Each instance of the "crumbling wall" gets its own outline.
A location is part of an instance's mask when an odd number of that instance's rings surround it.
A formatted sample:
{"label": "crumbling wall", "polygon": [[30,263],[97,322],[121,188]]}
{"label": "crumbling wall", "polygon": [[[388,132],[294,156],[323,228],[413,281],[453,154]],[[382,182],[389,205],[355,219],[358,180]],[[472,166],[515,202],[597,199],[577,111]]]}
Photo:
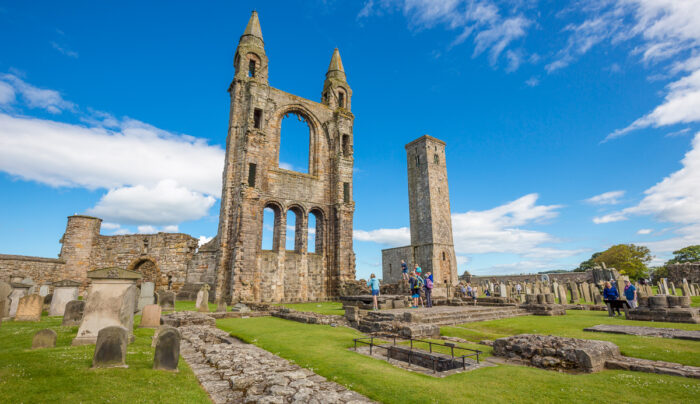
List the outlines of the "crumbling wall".
{"label": "crumbling wall", "polygon": [[671,264],[666,266],[668,271],[668,280],[673,283],[678,287],[681,285],[684,278],[686,279],[688,283],[700,283],[700,262],[691,263]]}
{"label": "crumbling wall", "polygon": [[399,247],[382,250],[382,283],[395,283],[400,281],[402,277],[401,261],[404,260],[407,264],[409,271],[413,268],[412,257],[412,246],[406,246],[402,247]]}
{"label": "crumbling wall", "polygon": [[0,255],[0,281],[4,281],[8,283],[26,278],[30,278],[38,285],[50,283],[64,279],[65,272],[65,261],[58,259],[13,255]]}

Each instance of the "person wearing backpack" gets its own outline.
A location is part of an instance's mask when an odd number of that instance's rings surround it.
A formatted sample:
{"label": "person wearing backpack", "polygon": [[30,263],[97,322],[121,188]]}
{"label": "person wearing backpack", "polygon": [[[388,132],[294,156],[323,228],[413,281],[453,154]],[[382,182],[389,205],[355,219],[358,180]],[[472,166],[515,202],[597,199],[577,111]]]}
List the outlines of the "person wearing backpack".
{"label": "person wearing backpack", "polygon": [[420,291],[423,283],[421,278],[417,276],[415,272],[412,272],[409,280],[409,284],[411,291],[411,295],[413,300],[413,304],[412,308],[418,308],[419,301],[420,295]]}
{"label": "person wearing backpack", "polygon": [[426,275],[424,288],[425,292],[425,299],[426,307],[431,308],[432,306],[431,293],[434,286],[433,284],[431,272],[427,272]]}

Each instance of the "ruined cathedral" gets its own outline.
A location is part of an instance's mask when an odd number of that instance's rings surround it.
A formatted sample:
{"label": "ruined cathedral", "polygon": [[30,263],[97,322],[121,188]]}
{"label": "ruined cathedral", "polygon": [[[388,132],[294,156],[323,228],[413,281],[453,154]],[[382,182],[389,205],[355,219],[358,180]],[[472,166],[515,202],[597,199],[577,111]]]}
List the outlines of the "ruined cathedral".
{"label": "ruined cathedral", "polygon": [[[58,259],[8,255],[0,255],[0,280],[31,283],[38,285],[69,279],[87,284],[86,271],[113,266],[142,272],[144,281],[153,281],[159,289],[177,290],[182,298],[191,298],[204,283],[211,285],[215,300],[266,302],[324,300],[337,295],[342,282],[355,280],[355,259],[352,240],[354,205],[353,198],[353,115],[351,111],[352,94],[338,50],[334,49],[318,103],[269,86],[268,80],[268,60],[257,12],[253,12],[236,50],[234,58],[234,77],[229,89],[231,99],[218,232],[213,240],[199,248],[197,239],[185,234],[171,234],[104,236],[100,234],[101,219],[79,215],[69,217]],[[309,173],[296,172],[279,167],[281,120],[287,115],[296,115],[309,125]],[[263,212],[267,208],[274,212],[272,249],[263,250]],[[294,249],[287,249],[287,216],[290,211],[295,215]],[[307,251],[309,218],[312,214],[315,220],[315,244],[313,252]]]}

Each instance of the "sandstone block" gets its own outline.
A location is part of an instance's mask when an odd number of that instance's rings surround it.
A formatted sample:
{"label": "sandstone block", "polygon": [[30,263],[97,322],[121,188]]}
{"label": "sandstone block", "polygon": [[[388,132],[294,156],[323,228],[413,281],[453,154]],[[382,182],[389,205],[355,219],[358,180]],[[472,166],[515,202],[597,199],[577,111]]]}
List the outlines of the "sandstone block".
{"label": "sandstone block", "polygon": [[94,368],[127,367],[125,361],[128,336],[129,332],[126,328],[118,326],[109,326],[104,328],[100,329],[97,337],[92,366]]}
{"label": "sandstone block", "polygon": [[32,343],[32,349],[50,348],[54,348],[56,344],[57,334],[54,330],[48,329],[44,329],[39,331],[34,335]]}
{"label": "sandstone block", "polygon": [[33,294],[20,298],[19,300],[16,313],[15,321],[33,321],[37,322],[40,321],[43,308],[43,297],[37,294]]}
{"label": "sandstone block", "polygon": [[174,328],[170,327],[159,331],[156,345],[153,368],[159,370],[177,371],[180,353],[180,343],[181,337],[179,331]]}
{"label": "sandstone block", "polygon": [[152,304],[144,307],[143,309],[140,327],[149,328],[156,328],[160,326],[161,314],[161,307],[158,305]]}

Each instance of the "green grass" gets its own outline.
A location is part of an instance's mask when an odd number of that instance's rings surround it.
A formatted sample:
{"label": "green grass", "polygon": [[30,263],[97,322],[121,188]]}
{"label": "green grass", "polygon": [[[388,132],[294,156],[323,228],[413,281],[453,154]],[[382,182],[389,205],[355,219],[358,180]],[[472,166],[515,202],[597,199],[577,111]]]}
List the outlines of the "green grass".
{"label": "green grass", "polygon": [[691,296],[691,307],[700,307],[700,296]]}
{"label": "green grass", "polygon": [[338,302],[311,302],[307,303],[294,303],[276,304],[274,305],[287,307],[298,311],[315,312],[320,314],[333,315],[344,315],[344,311],[342,308],[342,303]]}
{"label": "green grass", "polygon": [[464,324],[458,327],[441,327],[441,335],[458,337],[475,342],[486,339],[495,339],[506,336],[525,333],[548,334],[569,337],[610,341],[618,345],[624,355],[647,359],[676,362],[694,366],[700,366],[700,343],[695,341],[588,332],[583,331],[584,328],[599,324],[609,324],[675,328],[687,330],[700,330],[700,325],[692,324],[633,321],[608,317],[607,312],[597,311],[590,311],[568,310],[566,316],[527,316],[473,323]]}
{"label": "green grass", "polygon": [[[175,305],[175,311],[197,311],[196,306],[196,301],[184,301],[176,300]],[[208,303],[209,308],[210,312],[215,312],[217,308],[217,303]]]}
{"label": "green grass", "polygon": [[[134,329],[136,341],[128,346],[126,361],[130,368],[90,370],[95,345],[73,347],[69,345],[77,333],[78,327],[61,327],[61,317],[43,317],[40,323],[4,321],[0,327],[0,403],[40,403],[44,402],[101,403],[114,402],[135,403],[165,402],[210,403],[208,397],[183,359],[179,360],[179,373],[174,373],[152,370],[154,349],[150,347],[153,329]],[[30,350],[33,336],[37,331],[49,327],[58,333],[56,348],[36,350]]]}
{"label": "green grass", "polygon": [[[270,317],[243,319],[223,319],[216,321],[219,327],[237,337],[283,357],[376,400],[387,403],[454,403],[477,402],[501,403],[526,402],[546,403],[559,402],[573,403],[608,402],[692,402],[700,393],[700,380],[644,373],[620,371],[606,371],[594,374],[574,375],[526,367],[503,365],[484,368],[443,378],[437,378],[400,369],[382,360],[367,357],[348,350],[353,344],[352,339],[364,336],[354,329],[304,324]],[[639,341],[646,346],[654,345],[658,339]]]}

